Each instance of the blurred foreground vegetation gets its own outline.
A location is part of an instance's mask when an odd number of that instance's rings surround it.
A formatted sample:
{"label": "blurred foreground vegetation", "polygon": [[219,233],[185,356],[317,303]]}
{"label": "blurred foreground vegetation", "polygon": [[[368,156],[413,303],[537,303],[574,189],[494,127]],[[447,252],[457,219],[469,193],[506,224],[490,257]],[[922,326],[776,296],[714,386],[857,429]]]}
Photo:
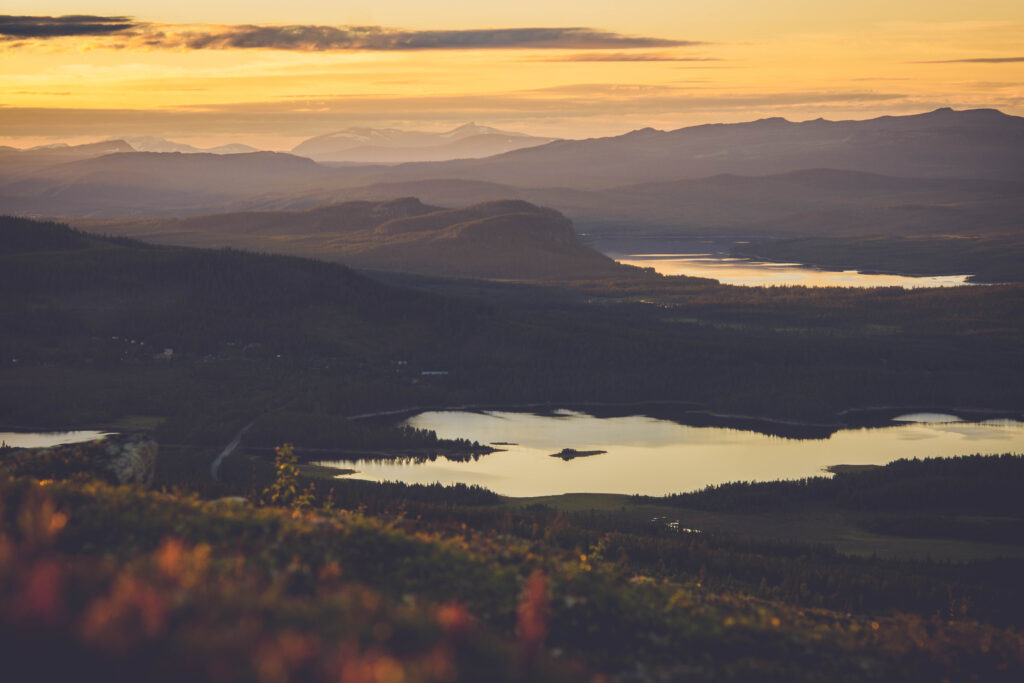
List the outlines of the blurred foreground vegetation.
{"label": "blurred foreground vegetation", "polygon": [[[401,489],[378,488],[369,506],[343,482],[311,484],[286,467],[237,497],[202,497],[184,489],[151,490],[110,484],[89,468],[91,444],[50,450],[42,460],[59,478],[41,478],[40,464],[29,455],[4,453],[0,484],[0,645],[6,671],[44,681],[85,674],[90,680],[326,681],[761,680],[1019,680],[1024,670],[1019,563],[955,565],[848,558],[824,548],[708,534],[687,534],[609,514],[561,513],[547,506],[463,505],[457,493],[437,488],[435,496],[405,496]],[[303,495],[276,499],[288,506],[267,505],[265,492],[290,483]]]}

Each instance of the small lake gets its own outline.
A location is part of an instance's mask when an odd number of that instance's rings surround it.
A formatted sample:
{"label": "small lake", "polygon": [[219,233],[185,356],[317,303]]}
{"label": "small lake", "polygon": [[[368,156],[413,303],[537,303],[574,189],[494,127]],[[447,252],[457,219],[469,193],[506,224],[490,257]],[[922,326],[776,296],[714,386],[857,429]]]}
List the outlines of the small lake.
{"label": "small lake", "polygon": [[[436,461],[417,464],[398,462],[339,462],[322,464],[358,470],[353,478],[376,481],[481,485],[503,495],[526,497],[578,492],[661,495],[697,490],[708,485],[736,481],[762,481],[823,475],[825,467],[841,464],[884,464],[900,458],[946,457],[978,453],[1024,452],[1024,422],[1007,419],[971,423],[951,415],[924,413],[899,416],[879,427],[842,429],[822,438],[784,438],[746,429],[718,426],[696,426],[644,416],[600,417],[576,411],[560,410],[549,413],[443,411],[425,412],[408,419],[405,424],[436,431],[440,438],[464,438],[506,449],[468,462],[454,462],[440,456]],[[565,448],[608,451],[567,461],[551,456]]]}
{"label": "small lake", "polygon": [[624,264],[653,269],[662,275],[681,275],[714,279],[723,284],[749,286],[863,287],[882,287],[927,288],[961,286],[968,284],[969,275],[919,276],[865,273],[854,270],[835,271],[823,270],[795,263],[782,263],[761,261],[710,254],[655,254],[640,254],[612,255],[617,261]]}
{"label": "small lake", "polygon": [[0,444],[20,448],[45,448],[58,445],[83,442],[95,440],[109,435],[109,432],[83,430],[81,431],[44,432],[0,432]]}

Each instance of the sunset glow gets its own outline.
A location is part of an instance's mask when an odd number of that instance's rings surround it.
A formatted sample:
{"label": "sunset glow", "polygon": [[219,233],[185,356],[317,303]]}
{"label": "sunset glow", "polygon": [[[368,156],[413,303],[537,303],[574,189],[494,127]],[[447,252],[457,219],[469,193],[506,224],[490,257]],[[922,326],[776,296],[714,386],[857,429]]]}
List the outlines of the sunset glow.
{"label": "sunset glow", "polygon": [[[994,107],[1015,115],[1024,111],[1024,5],[1003,0],[986,0],[968,5],[950,2],[863,3],[824,7],[794,0],[772,3],[738,0],[711,5],[648,0],[632,3],[563,3],[556,7],[531,0],[501,7],[444,2],[327,3],[226,3],[28,2],[6,2],[2,42],[4,87],[0,93],[0,143],[18,146],[129,135],[161,135],[201,145],[240,142],[285,150],[306,137],[354,125],[393,126],[438,130],[470,120],[541,135],[575,138],[620,133],[639,127],[675,128],[695,123],[739,121],[774,116],[841,119],[918,112],[945,106],[957,108]],[[90,15],[94,24],[65,31],[44,20],[69,15]],[[39,20],[33,30],[14,25],[21,14]]]}

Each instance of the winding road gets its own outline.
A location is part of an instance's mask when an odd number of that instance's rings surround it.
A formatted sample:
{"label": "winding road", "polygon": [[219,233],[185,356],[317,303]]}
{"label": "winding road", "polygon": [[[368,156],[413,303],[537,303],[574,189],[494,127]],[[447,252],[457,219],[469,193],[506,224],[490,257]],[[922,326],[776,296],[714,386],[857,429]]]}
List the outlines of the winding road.
{"label": "winding road", "polygon": [[218,482],[218,471],[224,459],[236,450],[243,436],[253,425],[254,421],[244,426],[226,446],[212,462],[210,468],[211,477]]}

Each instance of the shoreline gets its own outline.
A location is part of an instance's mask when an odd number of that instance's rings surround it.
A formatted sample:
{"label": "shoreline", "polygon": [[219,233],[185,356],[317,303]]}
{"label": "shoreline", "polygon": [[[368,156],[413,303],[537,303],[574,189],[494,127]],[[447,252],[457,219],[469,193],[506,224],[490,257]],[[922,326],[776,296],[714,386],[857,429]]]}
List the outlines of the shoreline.
{"label": "shoreline", "polygon": [[[695,403],[687,401],[653,401],[605,402],[587,401],[589,402],[539,403],[519,403],[507,404],[485,403],[439,406],[418,406],[346,416],[350,420],[406,415],[410,416],[426,412],[483,412],[505,410],[512,412],[530,412],[534,409],[544,409],[544,411],[584,409],[589,407],[624,408],[651,406],[678,407],[689,406],[685,413],[726,421],[731,420],[794,427],[833,429],[867,427],[874,423],[860,421],[853,423],[841,420],[842,416],[864,413],[902,413],[929,412],[983,416],[987,415],[1024,417],[1024,410],[1011,408],[967,407],[953,407],[918,404],[904,405],[882,405],[845,408],[835,413],[836,421],[824,422],[787,418],[717,412]],[[643,411],[629,415],[644,415]]]}
{"label": "shoreline", "polygon": [[[589,235],[592,241],[598,243],[631,242],[644,242],[649,241],[670,243],[674,241],[687,243],[710,242],[718,251],[722,258],[737,258],[773,264],[792,264],[800,267],[827,272],[853,271],[863,275],[885,275],[911,278],[964,277],[964,282],[955,286],[993,286],[1021,284],[1017,282],[1008,282],[986,279],[976,274],[939,272],[928,270],[893,270],[872,268],[839,261],[802,262],[792,259],[783,259],[768,257],[744,248],[758,243],[776,240],[796,239],[809,236],[804,234],[788,235],[735,235],[729,236],[700,234],[668,235],[658,234],[620,235],[612,233],[608,234]],[[626,258],[634,254],[601,252],[615,259]],[[692,257],[706,254],[677,253],[681,257]],[[740,250],[734,251],[738,245]]]}
{"label": "shoreline", "polygon": [[[758,424],[833,430],[870,427],[886,420],[882,415],[922,412],[930,412],[950,414],[972,421],[984,420],[988,417],[1006,417],[1024,420],[1024,408],[1004,408],[964,406],[940,406],[924,404],[894,405],[874,405],[845,408],[836,412],[834,421],[823,422],[806,419],[718,412],[691,401],[651,401],[617,402],[585,401],[510,403],[473,403],[453,405],[433,405],[413,406],[342,416],[349,420],[360,420],[389,417],[411,416],[426,412],[483,412],[498,411],[542,413],[563,410],[586,412],[587,408],[626,409],[648,407],[683,407],[682,414],[724,421],[737,421]],[[113,422],[54,427],[51,422],[45,426],[20,424],[16,425],[0,423],[0,432],[55,434],[77,431],[92,431],[113,432]],[[872,419],[848,421],[842,417],[877,414]],[[116,433],[149,432],[145,429],[118,429]],[[649,415],[642,411],[623,413],[622,416]],[[198,447],[215,444],[192,444]]]}

